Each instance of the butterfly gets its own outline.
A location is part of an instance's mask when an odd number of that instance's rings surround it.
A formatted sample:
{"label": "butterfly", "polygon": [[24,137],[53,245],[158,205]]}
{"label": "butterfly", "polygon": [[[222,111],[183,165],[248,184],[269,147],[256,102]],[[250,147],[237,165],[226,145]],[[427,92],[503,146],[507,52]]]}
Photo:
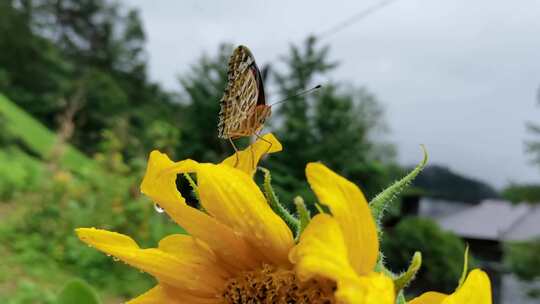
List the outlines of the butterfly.
{"label": "butterfly", "polygon": [[261,130],[266,120],[271,114],[271,107],[266,102],[262,77],[259,69],[251,52],[246,46],[240,45],[233,51],[228,64],[228,82],[223,95],[220,101],[220,108],[218,126],[218,137],[230,140],[248,136],[257,135]]}
{"label": "butterfly", "polygon": [[263,80],[261,73],[250,50],[246,46],[240,45],[233,52],[228,63],[228,81],[223,96],[220,101],[220,107],[218,125],[218,137],[224,139],[228,139],[236,152],[239,152],[232,140],[253,135],[269,144],[268,151],[270,150],[272,143],[259,136],[259,133],[262,129],[266,120],[270,117],[272,105],[278,104],[290,98],[308,93],[321,87],[322,86],[318,85],[310,89],[288,97],[271,105],[266,104]]}

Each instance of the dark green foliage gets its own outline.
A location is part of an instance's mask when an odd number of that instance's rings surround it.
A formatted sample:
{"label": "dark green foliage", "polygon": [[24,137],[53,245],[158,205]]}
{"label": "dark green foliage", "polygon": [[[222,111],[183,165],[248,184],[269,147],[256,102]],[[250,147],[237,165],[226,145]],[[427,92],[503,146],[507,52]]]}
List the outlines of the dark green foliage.
{"label": "dark green foliage", "polygon": [[445,167],[437,165],[432,165],[425,168],[413,183],[415,187],[421,188],[426,194],[426,196],[454,201],[473,203],[477,203],[488,198],[495,198],[499,197],[497,191],[487,184],[483,182],[464,176],[458,174]]}
{"label": "dark green foliage", "polygon": [[0,91],[10,97],[32,114],[51,124],[54,120],[54,114],[62,109],[62,97],[67,91],[69,71],[72,67],[69,62],[62,58],[61,52],[48,40],[35,35],[31,27],[32,17],[26,12],[14,8],[10,1],[0,1],[0,60]]}
{"label": "dark green foliage", "polygon": [[536,184],[511,184],[501,191],[501,195],[504,199],[508,200],[514,203],[520,203],[524,202],[531,203],[540,203],[540,185]]}
{"label": "dark green foliage", "polygon": [[[173,95],[162,90],[156,85],[148,81],[146,74],[146,55],[144,51],[145,36],[137,11],[123,7],[113,1],[100,0],[68,1],[53,0],[21,1],[2,1],[0,9],[0,49],[0,91],[53,130],[61,127],[62,117],[66,112],[73,111],[74,132],[68,136],[75,145],[84,152],[92,154],[98,151],[97,142],[101,141],[104,131],[109,130],[119,134],[125,145],[131,147],[121,152],[127,157],[131,158],[145,153],[156,145],[152,137],[155,133],[146,131],[146,127],[157,121],[161,128],[176,128],[181,106],[173,101]],[[178,140],[168,142],[173,150],[180,144]],[[175,134],[165,130],[166,135],[179,136],[179,131]]]}
{"label": "dark green foliage", "polygon": [[414,294],[419,291],[432,290],[436,290],[442,292],[452,292],[457,286],[460,277],[463,264],[463,256],[465,249],[465,245],[458,237],[451,233],[445,232],[434,222],[430,220],[417,218],[406,218],[399,223],[393,230],[383,235],[381,248],[385,255],[386,266],[392,271],[397,272],[405,270],[409,264],[411,257],[417,251],[422,252],[422,266],[414,283],[411,287],[415,290],[408,290]]}
{"label": "dark green foliage", "polygon": [[540,279],[540,240],[532,240],[527,242],[509,242],[504,245],[504,254],[505,264],[521,279],[529,281]]}

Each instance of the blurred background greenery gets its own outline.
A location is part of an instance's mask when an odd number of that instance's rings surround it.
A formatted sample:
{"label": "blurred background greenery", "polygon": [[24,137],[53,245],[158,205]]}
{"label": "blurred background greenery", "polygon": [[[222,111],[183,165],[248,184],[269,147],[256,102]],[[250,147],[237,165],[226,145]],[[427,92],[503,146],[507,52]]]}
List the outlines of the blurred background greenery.
{"label": "blurred background greenery", "polygon": [[[149,151],[156,149],[166,152],[173,159],[193,158],[201,161],[216,162],[233,152],[228,143],[217,138],[215,130],[219,103],[226,81],[226,64],[234,46],[226,43],[202,56],[179,78],[181,93],[167,90],[149,79],[145,51],[146,36],[138,11],[117,2],[102,0],[39,0],[9,0],[0,2],[0,254],[0,303],[56,303],[61,288],[73,278],[80,278],[94,286],[105,303],[116,303],[148,289],[154,282],[151,278],[84,246],[74,235],[74,227],[92,226],[121,232],[133,236],[142,246],[153,246],[166,234],[183,232],[164,215],[154,211],[152,203],[140,195],[138,188]],[[276,110],[267,129],[275,133],[285,147],[285,152],[273,155],[262,164],[273,172],[273,181],[282,201],[291,202],[294,196],[302,195],[313,210],[314,197],[305,182],[304,167],[308,160],[320,160],[361,186],[369,199],[410,169],[398,163],[395,156],[398,147],[378,138],[388,130],[382,104],[369,89],[331,80],[315,94],[291,98]],[[388,220],[389,232],[382,237],[382,245],[391,268],[396,271],[405,269],[413,251],[424,252],[424,264],[412,293],[429,288],[448,292],[454,289],[461,270],[464,241],[450,232],[442,230],[435,221],[404,215],[402,205],[412,198],[425,197],[475,203],[487,198],[503,198],[516,203],[540,201],[540,186],[513,184],[499,192],[483,182],[459,175],[439,165],[427,168],[404,198],[392,209]],[[294,43],[280,55],[285,68],[279,70],[264,65],[265,83],[271,83],[280,97],[289,96],[312,85],[323,76],[330,74],[339,64],[329,59],[330,48],[312,36]],[[540,246],[521,242],[504,244],[504,272],[513,272],[523,280],[540,279]],[[540,156],[540,142],[527,142],[531,155]],[[189,186],[179,177],[178,187],[189,196]],[[530,124],[530,131],[538,133],[540,128]]]}

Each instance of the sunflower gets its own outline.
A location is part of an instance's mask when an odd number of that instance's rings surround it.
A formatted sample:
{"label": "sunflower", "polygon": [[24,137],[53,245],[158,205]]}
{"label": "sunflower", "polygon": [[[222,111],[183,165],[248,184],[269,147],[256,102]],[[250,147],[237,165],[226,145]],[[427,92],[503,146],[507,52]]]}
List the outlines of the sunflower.
{"label": "sunflower", "polygon": [[[328,207],[332,214],[320,213],[311,220],[296,242],[292,231],[282,218],[272,211],[266,198],[252,178],[255,171],[253,167],[264,154],[280,151],[282,146],[271,133],[248,148],[226,159],[220,164],[201,163],[191,160],[173,162],[165,155],[157,151],[150,153],[147,170],[140,190],[161,207],[170,217],[187,231],[189,235],[170,235],[161,240],[157,248],[142,249],[129,237],[118,233],[92,228],[80,228],[75,231],[83,242],[155,277],[158,283],[155,287],[128,303],[142,303],[330,303],[362,304],[367,303],[395,303],[394,283],[387,275],[374,271],[379,252],[377,229],[365,198],[358,187],[319,163],[308,164],[306,171],[308,181],[320,202]],[[203,210],[188,206],[176,187],[175,180],[179,173],[195,173],[197,182],[196,190]]]}

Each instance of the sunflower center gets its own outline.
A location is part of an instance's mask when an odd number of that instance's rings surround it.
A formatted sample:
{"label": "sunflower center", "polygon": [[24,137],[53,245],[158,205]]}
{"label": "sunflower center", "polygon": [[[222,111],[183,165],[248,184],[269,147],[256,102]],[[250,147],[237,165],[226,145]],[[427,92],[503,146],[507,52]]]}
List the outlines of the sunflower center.
{"label": "sunflower center", "polygon": [[336,303],[333,294],[335,290],[335,283],[327,280],[310,280],[302,283],[297,277],[292,270],[286,270],[278,269],[269,265],[265,265],[259,270],[245,272],[235,278],[229,279],[222,294],[222,297],[225,303],[232,304],[265,303],[277,303],[298,304],[302,303],[325,304],[329,304]]}

